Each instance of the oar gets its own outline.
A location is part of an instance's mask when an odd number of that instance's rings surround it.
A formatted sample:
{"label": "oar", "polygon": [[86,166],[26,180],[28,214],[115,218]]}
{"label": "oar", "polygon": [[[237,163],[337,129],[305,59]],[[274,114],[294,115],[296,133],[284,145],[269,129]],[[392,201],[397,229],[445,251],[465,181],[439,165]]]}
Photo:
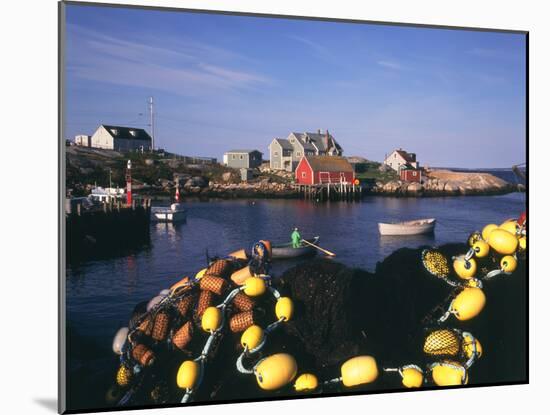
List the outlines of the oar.
{"label": "oar", "polygon": [[314,247],[319,250],[330,256],[336,256],[336,254],[322,248],[314,244],[309,242],[310,241],[304,240],[302,238],[302,242],[303,242],[313,247]]}

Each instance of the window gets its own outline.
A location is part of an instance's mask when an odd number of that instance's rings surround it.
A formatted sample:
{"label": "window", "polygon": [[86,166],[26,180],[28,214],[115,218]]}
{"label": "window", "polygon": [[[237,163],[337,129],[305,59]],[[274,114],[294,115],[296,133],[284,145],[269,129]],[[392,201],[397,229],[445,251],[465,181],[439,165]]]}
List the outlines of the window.
{"label": "window", "polygon": [[296,156],[301,156],[301,152],[296,152]]}
{"label": "window", "polygon": [[302,172],[302,178],[306,178],[306,172]]}
{"label": "window", "polygon": [[413,172],[413,176],[417,176],[417,172],[415,172],[417,171]]}
{"label": "window", "polygon": [[243,155],[240,155],[240,159],[242,160],[243,159]]}
{"label": "window", "polygon": [[276,150],[274,153],[274,156],[278,156],[278,152]]}
{"label": "window", "polygon": [[232,159],[235,159],[236,157],[237,156],[233,154],[232,157]]}
{"label": "window", "polygon": [[137,136],[137,132],[134,130],[130,130],[130,134],[135,137]]}
{"label": "window", "polygon": [[113,128],[113,129],[110,130],[113,135],[117,135],[118,134],[118,130]]}

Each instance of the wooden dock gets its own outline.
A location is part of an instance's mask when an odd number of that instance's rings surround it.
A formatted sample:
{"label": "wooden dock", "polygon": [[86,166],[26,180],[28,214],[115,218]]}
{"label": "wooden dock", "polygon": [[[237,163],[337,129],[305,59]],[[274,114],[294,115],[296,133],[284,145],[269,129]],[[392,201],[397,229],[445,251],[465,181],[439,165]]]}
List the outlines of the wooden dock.
{"label": "wooden dock", "polygon": [[99,257],[120,255],[149,244],[150,240],[150,226],[151,204],[150,199],[134,200],[131,205],[127,205],[121,201],[101,204],[90,209],[83,209],[79,204],[71,211],[67,211],[65,224],[67,257],[69,261],[81,259],[91,259]]}
{"label": "wooden dock", "polygon": [[325,183],[309,185],[301,184],[297,184],[293,185],[293,188],[301,193],[306,200],[323,201],[357,201],[361,199],[363,195],[363,189],[361,185],[357,185],[345,182],[339,182],[337,183]]}

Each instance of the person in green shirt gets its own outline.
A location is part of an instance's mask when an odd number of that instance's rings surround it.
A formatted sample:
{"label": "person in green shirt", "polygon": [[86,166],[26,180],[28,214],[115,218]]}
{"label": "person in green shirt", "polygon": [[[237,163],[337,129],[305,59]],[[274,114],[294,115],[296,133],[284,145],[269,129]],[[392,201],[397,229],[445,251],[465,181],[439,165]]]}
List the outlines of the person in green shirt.
{"label": "person in green shirt", "polygon": [[299,248],[301,245],[301,241],[302,239],[300,234],[298,230],[298,228],[294,228],[294,229],[291,235],[292,244],[293,248]]}

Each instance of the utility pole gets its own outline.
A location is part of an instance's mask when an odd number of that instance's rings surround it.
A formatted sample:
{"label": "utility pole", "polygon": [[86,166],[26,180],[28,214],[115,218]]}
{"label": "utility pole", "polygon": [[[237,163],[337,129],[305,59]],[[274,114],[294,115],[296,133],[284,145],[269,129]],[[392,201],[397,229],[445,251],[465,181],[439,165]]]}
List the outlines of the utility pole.
{"label": "utility pole", "polygon": [[150,124],[151,134],[152,139],[151,146],[151,150],[154,151],[155,149],[155,142],[154,121],[154,105],[153,98],[151,95],[149,98]]}

